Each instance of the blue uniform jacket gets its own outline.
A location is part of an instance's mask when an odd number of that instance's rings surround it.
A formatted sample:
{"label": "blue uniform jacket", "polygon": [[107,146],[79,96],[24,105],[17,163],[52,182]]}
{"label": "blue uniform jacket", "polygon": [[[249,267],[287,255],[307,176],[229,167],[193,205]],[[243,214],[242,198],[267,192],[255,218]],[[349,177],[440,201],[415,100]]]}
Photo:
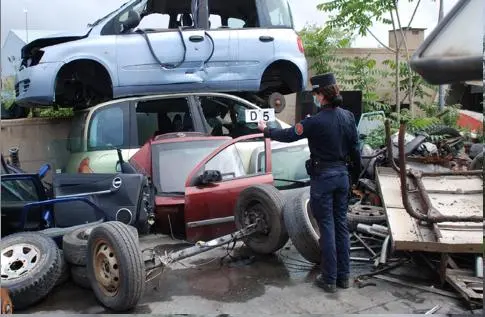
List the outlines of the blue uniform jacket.
{"label": "blue uniform jacket", "polygon": [[336,163],[351,163],[351,171],[353,178],[358,177],[360,173],[361,163],[357,130],[354,116],[351,112],[339,107],[334,108],[326,107],[320,110],[316,115],[306,118],[294,126],[286,129],[266,128],[264,132],[265,136],[277,141],[290,143],[307,137],[312,160],[314,159],[331,164]]}

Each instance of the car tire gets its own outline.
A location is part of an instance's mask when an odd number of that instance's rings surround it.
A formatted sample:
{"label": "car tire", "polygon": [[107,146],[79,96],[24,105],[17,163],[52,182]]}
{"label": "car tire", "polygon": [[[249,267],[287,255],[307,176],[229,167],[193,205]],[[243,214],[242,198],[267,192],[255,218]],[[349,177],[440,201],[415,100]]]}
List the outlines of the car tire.
{"label": "car tire", "polygon": [[87,273],[90,281],[91,287],[99,302],[105,307],[117,312],[123,312],[135,307],[144,292],[146,275],[142,253],[138,245],[138,241],[133,234],[131,229],[126,225],[120,222],[107,222],[94,228],[89,236],[88,243]]}
{"label": "car tire", "polygon": [[[279,93],[275,92],[268,97],[268,103],[269,107],[275,109],[275,113],[282,113],[286,106],[286,101],[285,96]],[[279,104],[275,104],[278,102],[279,100]]]}
{"label": "car tire", "polygon": [[84,266],[71,266],[70,270],[73,283],[78,286],[84,289],[90,290],[91,288],[90,280],[89,280],[87,272],[87,268]]}
{"label": "car tire", "polygon": [[69,280],[70,276],[70,270],[69,265],[65,260],[62,249],[61,251],[60,249],[61,259],[60,263],[61,267],[61,274],[55,286],[59,286],[65,283]]}
{"label": "car tire", "polygon": [[[8,289],[15,309],[24,309],[42,300],[53,289],[61,274],[61,262],[62,260],[60,251],[53,240],[39,233],[31,233],[23,232],[4,237],[0,241],[2,256],[2,287]],[[14,257],[21,252],[23,257],[33,251],[29,265],[22,264],[20,258],[16,261]],[[13,279],[8,279],[8,274],[16,275],[22,267],[25,272],[20,276]],[[11,261],[5,263],[5,258],[11,258]],[[16,265],[16,270],[12,265]]]}
{"label": "car tire", "polygon": [[270,254],[279,250],[288,242],[289,238],[284,222],[282,213],[284,202],[282,195],[274,186],[265,184],[248,187],[241,192],[236,204],[235,211],[235,221],[238,229],[241,229],[254,222],[249,219],[248,210],[253,212],[252,216],[261,216],[261,211],[267,223],[268,233],[258,233],[248,236],[243,239],[244,243],[253,251],[260,254]]}
{"label": "car tire", "polygon": [[318,225],[311,214],[310,203],[310,191],[306,188],[293,193],[288,197],[285,205],[283,214],[286,227],[291,240],[296,249],[302,256],[306,260],[312,263],[320,263],[321,257],[319,242],[320,235]]}
{"label": "car tire", "polygon": [[378,224],[386,222],[386,217],[384,208],[375,206],[355,204],[355,205],[349,207],[347,215],[347,219],[348,223],[349,231],[355,231],[358,224]]}
{"label": "car tire", "polygon": [[[80,228],[73,231],[63,236],[63,249],[65,258],[68,263],[72,265],[81,266],[86,266],[87,262],[87,251],[88,239],[90,234],[95,227],[99,225],[99,224],[93,226]],[[139,238],[137,229],[132,226],[128,226],[131,233],[135,236],[138,241],[138,237]]]}

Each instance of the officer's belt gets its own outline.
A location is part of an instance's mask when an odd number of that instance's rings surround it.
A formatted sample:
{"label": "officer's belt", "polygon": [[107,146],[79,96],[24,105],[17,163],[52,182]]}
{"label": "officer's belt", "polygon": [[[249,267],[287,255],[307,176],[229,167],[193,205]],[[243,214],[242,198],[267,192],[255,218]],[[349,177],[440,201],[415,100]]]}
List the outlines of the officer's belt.
{"label": "officer's belt", "polygon": [[310,163],[314,171],[320,171],[332,168],[339,167],[344,167],[346,166],[346,162],[342,161],[332,161],[334,162],[329,161],[325,161],[317,159],[312,158],[311,160],[310,158]]}

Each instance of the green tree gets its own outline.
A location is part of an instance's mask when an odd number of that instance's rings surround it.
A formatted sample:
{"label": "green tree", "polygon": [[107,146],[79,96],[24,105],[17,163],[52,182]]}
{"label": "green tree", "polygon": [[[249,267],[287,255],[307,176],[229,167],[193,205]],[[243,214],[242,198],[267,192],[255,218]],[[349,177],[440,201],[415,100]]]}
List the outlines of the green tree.
{"label": "green tree", "polygon": [[337,49],[350,47],[353,38],[349,33],[337,28],[333,28],[328,26],[320,27],[313,25],[308,25],[298,34],[301,36],[305,49],[305,54],[311,61],[311,65],[310,69],[316,73],[323,73],[333,71],[333,65],[338,59],[336,54]]}
{"label": "green tree", "polygon": [[[337,13],[331,17],[327,22],[329,26],[342,29],[347,32],[353,33],[357,33],[362,36],[370,35],[374,36],[379,43],[395,53],[395,65],[400,65],[401,46],[404,44],[406,54],[407,66],[409,69],[408,83],[407,87],[411,108],[414,109],[413,104],[414,95],[413,82],[413,77],[410,69],[409,62],[410,56],[402,29],[397,0],[332,0],[320,4],[316,7],[324,12]],[[384,45],[379,39],[375,37],[369,29],[375,22],[391,25],[394,31],[400,29],[402,41],[398,43],[398,38],[396,32],[394,32],[395,41],[397,45],[397,49],[393,49]],[[395,67],[395,92],[396,110],[400,114],[400,108],[401,74],[400,76],[401,67]],[[418,0],[413,14],[408,24],[409,27],[422,0]],[[407,0],[411,3],[415,0]]]}

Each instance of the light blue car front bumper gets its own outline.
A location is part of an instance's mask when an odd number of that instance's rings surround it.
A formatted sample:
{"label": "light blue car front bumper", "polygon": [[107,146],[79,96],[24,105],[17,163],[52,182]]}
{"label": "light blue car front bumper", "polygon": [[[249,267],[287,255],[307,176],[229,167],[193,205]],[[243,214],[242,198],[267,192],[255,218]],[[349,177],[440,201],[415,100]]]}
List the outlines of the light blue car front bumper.
{"label": "light blue car front bumper", "polygon": [[55,82],[57,73],[63,64],[61,61],[57,63],[42,63],[31,67],[25,68],[19,71],[16,76],[15,92],[16,98],[16,102],[20,105],[28,107],[37,106],[48,106],[53,104],[55,95],[54,88],[55,90]]}

